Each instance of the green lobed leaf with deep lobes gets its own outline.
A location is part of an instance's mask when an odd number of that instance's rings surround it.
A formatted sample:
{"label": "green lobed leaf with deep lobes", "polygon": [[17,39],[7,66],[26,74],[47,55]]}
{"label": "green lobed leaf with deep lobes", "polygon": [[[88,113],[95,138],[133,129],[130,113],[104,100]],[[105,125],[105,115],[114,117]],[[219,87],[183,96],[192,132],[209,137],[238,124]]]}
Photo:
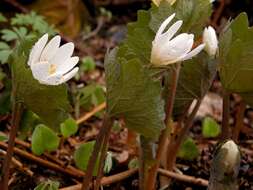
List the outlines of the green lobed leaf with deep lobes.
{"label": "green lobed leaf with deep lobes", "polygon": [[13,88],[16,89],[16,101],[22,102],[27,108],[37,114],[48,126],[58,130],[60,124],[68,118],[68,111],[70,107],[67,97],[67,89],[66,84],[55,86],[41,85],[37,80],[33,78],[32,73],[30,69],[27,64],[29,53],[35,41],[27,40],[23,40],[18,46],[13,53],[10,58],[10,62],[12,70],[13,84]]}
{"label": "green lobed leaf with deep lobes", "polygon": [[140,60],[136,58],[131,59],[127,60],[123,57],[117,56],[119,48],[116,48],[109,53],[106,57],[105,62],[105,66],[107,89],[107,105],[108,112],[111,117],[124,118],[126,123],[126,126],[136,131],[146,137],[154,139],[158,138],[160,131],[164,126],[163,122],[164,118],[164,104],[161,98],[161,86],[159,81],[155,81],[150,75],[149,71],[144,68]]}
{"label": "green lobed leaf with deep lobes", "polygon": [[252,75],[253,67],[253,27],[249,28],[248,23],[248,19],[246,13],[241,13],[237,18],[227,25],[227,26],[220,36],[220,76],[223,87],[228,91],[234,93],[238,93],[244,96],[247,96],[246,100],[250,100],[253,92],[253,85],[252,87],[253,79],[253,73]]}

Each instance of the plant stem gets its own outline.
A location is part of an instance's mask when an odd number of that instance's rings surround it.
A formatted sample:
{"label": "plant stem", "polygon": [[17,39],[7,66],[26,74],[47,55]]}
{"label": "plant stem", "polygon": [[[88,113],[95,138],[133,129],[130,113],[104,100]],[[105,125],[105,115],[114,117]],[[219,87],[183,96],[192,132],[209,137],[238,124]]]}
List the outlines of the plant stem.
{"label": "plant stem", "polygon": [[22,113],[23,107],[22,103],[18,103],[14,101],[13,104],[12,120],[11,124],[12,124],[9,137],[8,144],[7,154],[4,161],[2,172],[2,174],[4,174],[2,182],[2,190],[8,190],[8,185],[10,170],[11,159],[13,155],[13,153],[15,142],[15,138],[18,130],[21,117]]}
{"label": "plant stem", "polygon": [[222,129],[221,140],[223,140],[228,139],[230,135],[229,134],[230,130],[229,132],[229,124],[230,110],[229,112],[230,108],[230,93],[229,93],[225,91],[224,90],[223,97],[223,106],[222,123]]}
{"label": "plant stem", "polygon": [[[171,140],[169,145],[168,148],[167,166],[167,170],[172,170],[175,164],[176,160],[177,153],[181,145],[188,133],[190,128],[191,128],[193,121],[198,110],[201,104],[202,100],[203,99],[198,99],[197,102],[194,107],[191,113],[187,119],[184,126],[181,130],[176,136],[178,137],[173,140],[173,141]],[[182,122],[180,122],[179,124],[178,122],[178,127],[182,126]]]}
{"label": "plant stem", "polygon": [[240,131],[243,125],[244,114],[246,107],[246,105],[244,101],[242,99],[240,103],[239,102],[239,107],[236,114],[236,123],[233,131],[232,138],[235,142],[238,142],[238,138],[240,133]]}
{"label": "plant stem", "polygon": [[92,154],[89,160],[86,174],[83,181],[82,188],[80,189],[84,190],[88,190],[92,177],[93,172],[95,167],[96,161],[98,157],[99,153],[100,152],[103,141],[107,133],[108,130],[109,132],[112,126],[113,122],[113,121],[110,117],[106,115],[104,118],[103,125],[97,137]]}
{"label": "plant stem", "polygon": [[110,136],[110,133],[112,125],[109,126],[111,127],[107,130],[103,140],[102,145],[100,156],[99,164],[98,169],[97,177],[95,185],[94,190],[99,190],[99,188],[101,184],[101,180],[103,176],[104,165],[106,156],[107,154],[108,144]]}
{"label": "plant stem", "polygon": [[173,70],[172,77],[172,85],[170,90],[171,93],[167,102],[166,111],[166,115],[165,122],[166,128],[163,130],[159,140],[157,153],[156,154],[156,163],[151,167],[149,172],[148,181],[147,190],[154,190],[156,181],[157,171],[159,167],[163,152],[166,150],[166,146],[165,146],[170,130],[172,123],[173,123],[171,119],[173,109],[177,86],[180,70],[181,63],[178,63],[175,65],[177,69]]}

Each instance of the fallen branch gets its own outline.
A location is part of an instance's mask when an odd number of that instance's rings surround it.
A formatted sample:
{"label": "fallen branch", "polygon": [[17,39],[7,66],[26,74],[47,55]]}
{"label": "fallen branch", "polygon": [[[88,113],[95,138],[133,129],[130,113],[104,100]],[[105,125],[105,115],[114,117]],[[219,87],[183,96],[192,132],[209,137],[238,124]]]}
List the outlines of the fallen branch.
{"label": "fallen branch", "polygon": [[[84,172],[80,171],[81,170],[76,170],[74,171],[68,168],[64,168],[63,166],[60,166],[54,163],[43,159],[25,151],[15,147],[14,149],[14,153],[29,160],[31,160],[35,162],[40,164],[41,165],[56,171],[58,171],[68,175],[76,178],[80,178],[84,176]],[[6,143],[2,142],[0,142],[0,147],[4,149],[7,149],[8,145]]]}
{"label": "fallen branch", "polygon": [[[138,169],[129,169],[129,170],[107,177],[103,177],[101,180],[101,185],[107,185],[118,182],[136,173],[137,173]],[[69,186],[69,187],[62,188],[59,190],[81,190],[82,184],[76,184],[78,185]]]}
{"label": "fallen branch", "polygon": [[[176,180],[181,181],[192,184],[207,187],[208,185],[208,181],[204,179],[200,178],[195,178],[197,177],[181,174],[179,174],[174,172],[168,171],[164,169],[159,168],[158,171],[159,174],[164,176],[172,178]],[[103,177],[101,181],[101,185],[109,185],[113,183],[115,183],[127,178],[132,175],[136,173],[139,170],[137,169],[130,169],[130,170],[107,177]],[[81,184],[71,186],[62,188],[59,190],[81,190]]]}
{"label": "fallen branch", "polygon": [[[28,168],[23,165],[20,161],[13,157],[12,156],[11,162],[16,166],[17,166],[18,169],[23,172],[30,176],[33,176],[34,173]],[[7,153],[5,152],[7,151],[1,150],[0,151],[0,155],[6,156]]]}
{"label": "fallen branch", "polygon": [[158,173],[161,175],[166,176],[172,178],[174,178],[176,180],[185,182],[190,183],[196,185],[204,186],[207,187],[208,185],[208,181],[204,179],[200,178],[198,178],[191,176],[177,173],[173,172],[163,169],[159,168],[161,169],[158,169]]}
{"label": "fallen branch", "polygon": [[87,120],[93,116],[93,115],[102,110],[105,109],[106,105],[105,101],[104,103],[103,103],[99,105],[89,112],[80,117],[76,122],[78,123],[76,124],[79,124]]}

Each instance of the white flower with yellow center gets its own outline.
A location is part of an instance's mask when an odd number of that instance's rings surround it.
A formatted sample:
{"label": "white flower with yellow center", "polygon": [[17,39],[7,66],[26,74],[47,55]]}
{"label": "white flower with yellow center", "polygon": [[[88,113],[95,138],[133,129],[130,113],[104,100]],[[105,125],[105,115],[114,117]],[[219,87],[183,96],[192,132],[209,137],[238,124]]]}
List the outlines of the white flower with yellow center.
{"label": "white flower with yellow center", "polygon": [[209,55],[210,56],[215,56],[216,53],[218,48],[218,42],[217,38],[216,33],[213,27],[209,26],[210,27],[205,28],[203,34],[203,41],[205,45],[205,50]]}
{"label": "white flower with yellow center", "polygon": [[206,45],[202,44],[201,44],[194,49],[192,50],[193,44],[194,46],[194,36],[193,34],[183,33],[180,34],[175,37],[174,36],[180,28],[182,26],[183,22],[184,21],[180,20],[176,22],[165,32],[164,31],[165,29],[175,16],[175,14],[173,14],[167,18],[161,25],[156,34],[155,38],[152,43],[151,59],[151,63],[155,66],[163,66],[190,59],[194,56],[198,54],[204,47]]}
{"label": "white flower with yellow center", "polygon": [[64,44],[65,45],[60,46],[61,39],[59,35],[55,36],[48,43],[48,34],[45,34],[36,42],[31,51],[29,57],[28,64],[31,69],[33,77],[37,80],[42,84],[51,85],[58,85],[63,83],[67,81],[73,77],[77,73],[79,68],[74,66],[78,63],[79,59],[77,56],[71,57],[73,53],[74,49],[74,45],[72,42]]}

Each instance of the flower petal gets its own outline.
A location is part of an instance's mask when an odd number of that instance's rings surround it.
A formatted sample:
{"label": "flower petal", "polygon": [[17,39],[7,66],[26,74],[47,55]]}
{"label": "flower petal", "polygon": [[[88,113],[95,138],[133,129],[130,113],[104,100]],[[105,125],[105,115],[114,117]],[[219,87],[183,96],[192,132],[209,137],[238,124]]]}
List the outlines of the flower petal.
{"label": "flower petal", "polygon": [[48,35],[47,33],[45,34],[36,42],[31,51],[29,56],[28,63],[29,66],[33,64],[34,63],[38,62],[40,57],[41,53],[43,50],[48,40]]}
{"label": "flower petal", "polygon": [[159,28],[157,32],[154,40],[156,41],[163,32],[167,26],[172,20],[175,16],[175,13],[174,13],[170,16],[164,21],[163,22]]}
{"label": "flower petal", "polygon": [[48,76],[46,80],[45,79],[44,84],[51,85],[58,85],[62,83],[61,81],[63,77],[63,75],[61,74],[56,74]]}
{"label": "flower petal", "polygon": [[170,40],[177,32],[180,28],[182,26],[183,22],[184,21],[180,20],[178,21],[171,26],[167,31],[167,32],[164,33],[160,36],[161,40]]}
{"label": "flower petal", "polygon": [[49,62],[58,66],[58,65],[62,65],[66,60],[70,58],[73,53],[74,49],[74,45],[71,41],[70,43],[67,43],[63,45],[58,49],[56,53],[49,61]]}
{"label": "flower petal", "polygon": [[56,36],[49,41],[49,42],[44,49],[41,55],[40,60],[41,61],[45,61],[49,60],[54,56],[58,49],[59,48],[61,39],[59,35]]}
{"label": "flower petal", "polygon": [[64,75],[60,82],[61,83],[63,83],[69,80],[73,77],[75,76],[79,69],[80,68],[76,67],[73,69],[68,73]]}
{"label": "flower petal", "polygon": [[74,66],[78,63],[79,59],[79,57],[75,56],[76,57],[72,57],[66,60],[65,62],[61,63],[59,64],[61,65],[57,65],[57,69],[56,69],[57,71],[55,72],[64,74],[68,72],[73,68],[74,68]]}
{"label": "flower petal", "polygon": [[48,62],[37,62],[36,64],[32,64],[31,67],[33,77],[39,81],[42,81],[46,79],[49,75],[48,71],[50,66]]}
{"label": "flower petal", "polygon": [[205,45],[206,44],[201,44],[198,46],[190,52],[184,57],[183,57],[182,61],[190,59],[198,54],[204,49]]}

